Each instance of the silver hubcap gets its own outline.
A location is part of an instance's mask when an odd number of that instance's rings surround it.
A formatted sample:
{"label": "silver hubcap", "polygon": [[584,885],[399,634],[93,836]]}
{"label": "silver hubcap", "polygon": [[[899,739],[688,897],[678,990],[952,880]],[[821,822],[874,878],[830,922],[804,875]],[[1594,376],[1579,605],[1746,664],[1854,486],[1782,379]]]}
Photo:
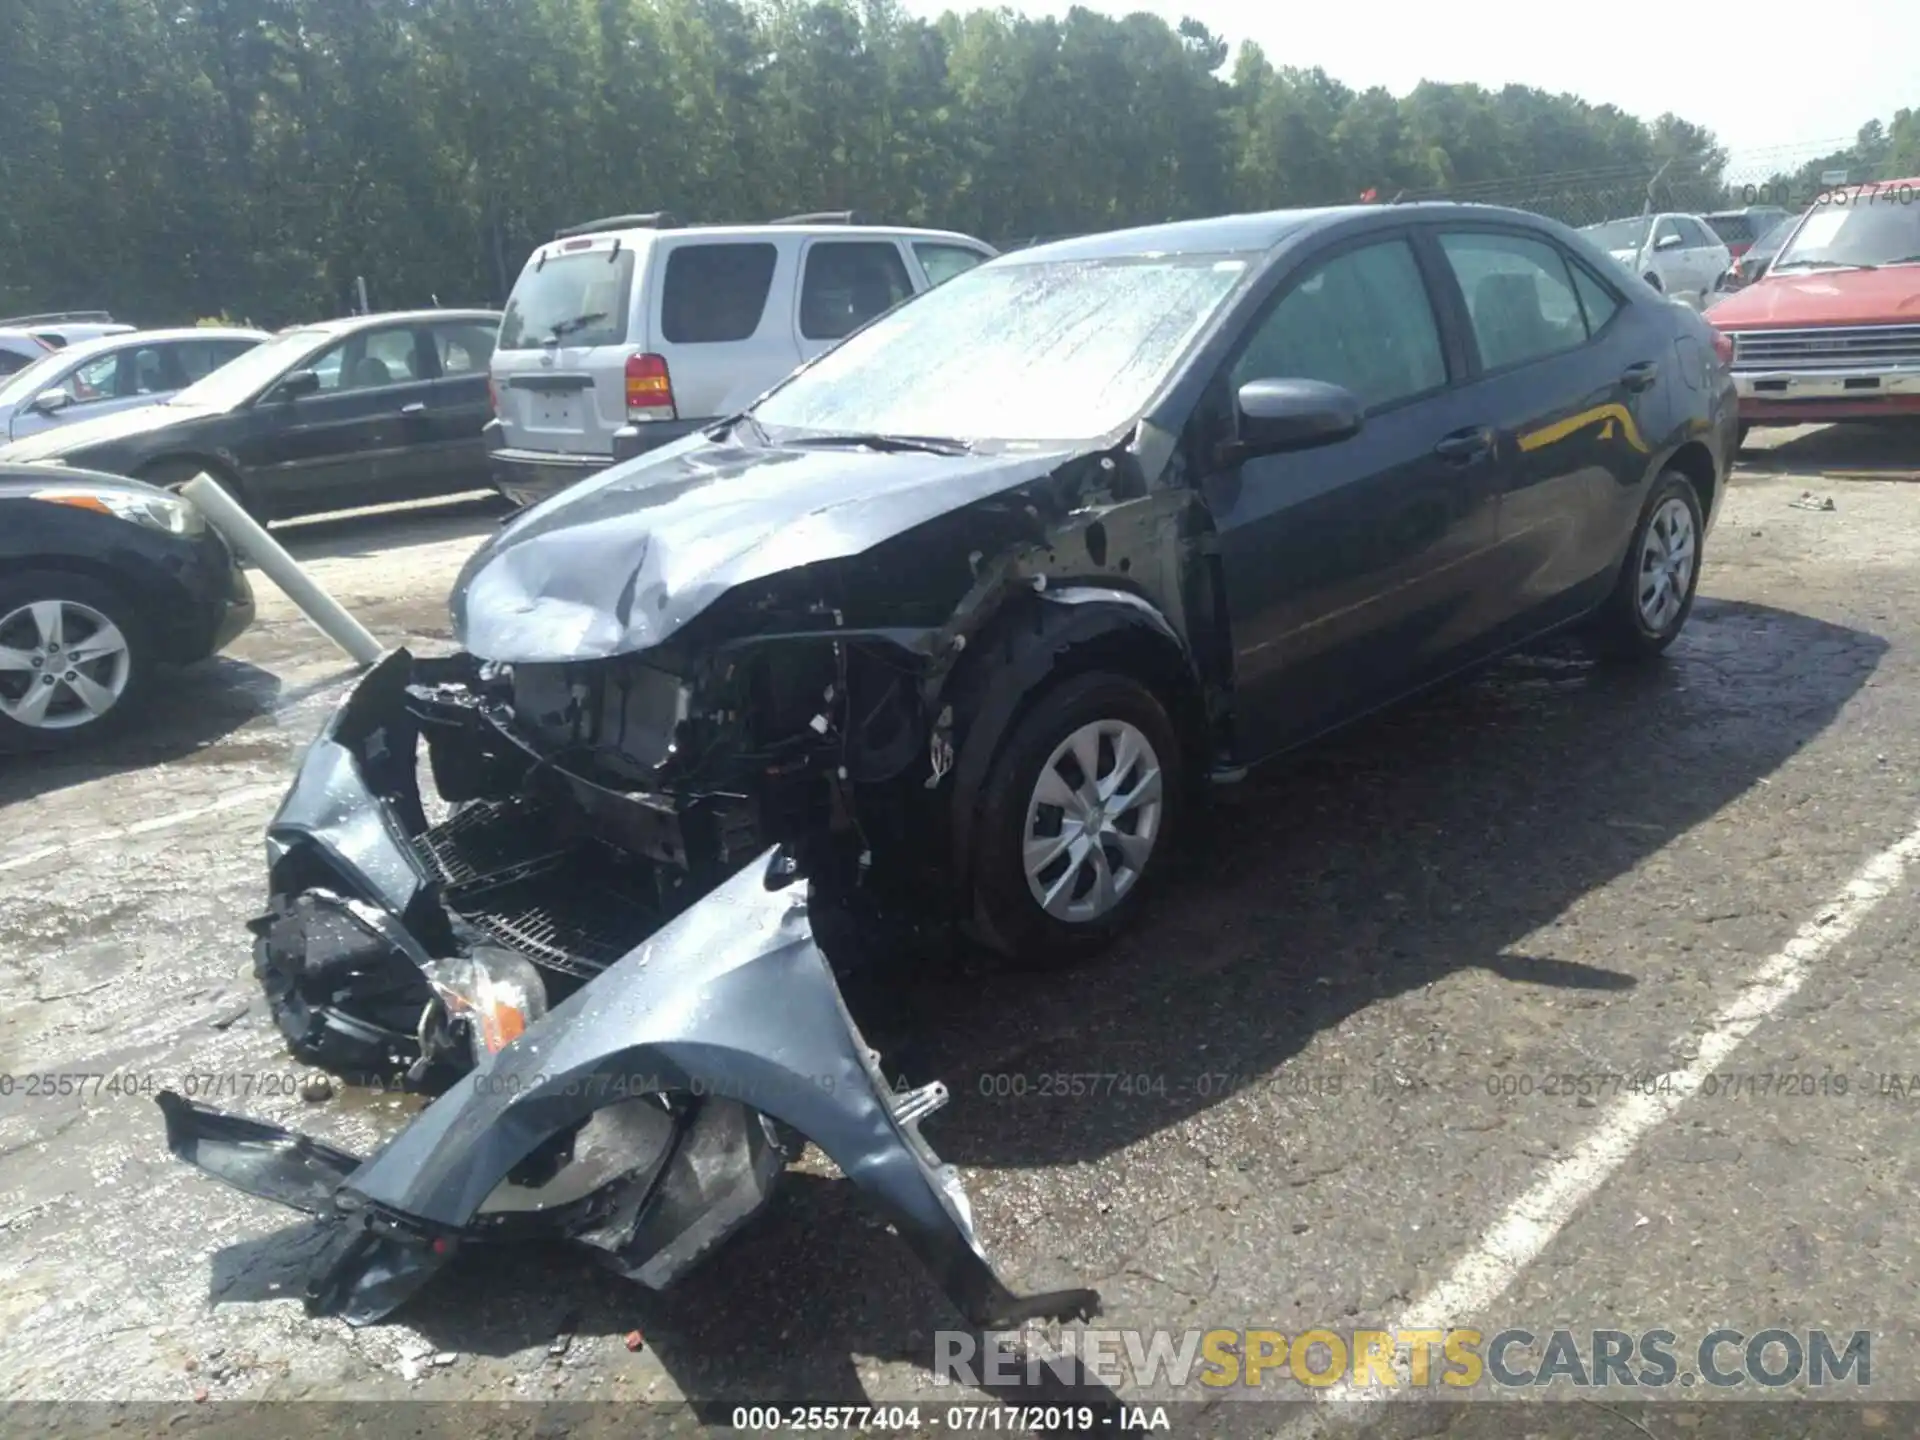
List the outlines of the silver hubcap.
{"label": "silver hubcap", "polygon": [[0,618],[0,714],[21,725],[37,729],[65,729],[85,725],[101,717],[119,701],[131,675],[131,653],[123,633],[103,614],[80,602],[48,599],[22,606]]}
{"label": "silver hubcap", "polygon": [[1026,814],[1023,855],[1030,892],[1047,913],[1065,922],[1084,923],[1109,913],[1139,881],[1156,841],[1161,817],[1163,782],[1159,759],[1144,733],[1121,720],[1101,720],[1079,727],[1058,746],[1040,772]]}
{"label": "silver hubcap", "polygon": [[1690,591],[1697,551],[1695,529],[1691,513],[1683,501],[1674,497],[1660,505],[1646,531],[1640,561],[1638,604],[1642,621],[1654,635],[1663,634],[1677,616]]}

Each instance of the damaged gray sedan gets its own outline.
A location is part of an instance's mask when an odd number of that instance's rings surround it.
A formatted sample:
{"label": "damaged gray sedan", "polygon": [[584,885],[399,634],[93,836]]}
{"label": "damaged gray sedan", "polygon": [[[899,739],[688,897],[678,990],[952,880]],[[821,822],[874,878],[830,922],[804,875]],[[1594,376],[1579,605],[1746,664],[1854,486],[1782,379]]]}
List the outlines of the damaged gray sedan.
{"label": "damaged gray sedan", "polygon": [[944,1090],[890,1085],[836,984],[847,965],[911,959],[859,941],[901,916],[961,927],[1016,960],[1042,965],[1095,950],[1131,921],[1207,785],[1544,633],[1577,624],[1608,656],[1656,657],[1684,626],[1735,439],[1734,391],[1724,358],[1701,318],[1620,283],[1603,256],[1566,228],[1513,211],[1439,204],[1239,216],[1061,242],[991,261],[880,318],[727,422],[589,479],[516,518],[467,562],[452,599],[458,655],[390,655],[363,679],[314,743],[267,834],[270,910],[255,923],[257,968],[294,1054],[348,1074],[405,1072],[441,1097],[369,1161],[167,1096],[174,1151],[241,1189],[322,1215],[340,1238],[313,1282],[315,1307],[365,1320],[386,1313],[460,1247],[535,1232],[580,1240],[641,1283],[663,1285],[761,1208],[794,1146],[811,1139],[871,1195],[974,1323],[1090,1311],[1088,1291],[1017,1296],[984,1261],[960,1186],[917,1133]]}

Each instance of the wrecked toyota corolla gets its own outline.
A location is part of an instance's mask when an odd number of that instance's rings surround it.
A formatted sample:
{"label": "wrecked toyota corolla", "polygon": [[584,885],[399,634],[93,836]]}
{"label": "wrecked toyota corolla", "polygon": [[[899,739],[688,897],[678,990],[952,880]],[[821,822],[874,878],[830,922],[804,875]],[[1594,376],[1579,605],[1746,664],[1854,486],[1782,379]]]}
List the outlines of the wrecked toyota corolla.
{"label": "wrecked toyota corolla", "polygon": [[452,596],[457,655],[384,658],[323,728],[267,834],[270,908],[255,924],[258,972],[296,1055],[347,1072],[406,1070],[425,1089],[472,1070],[366,1164],[313,1142],[167,1098],[174,1150],[240,1188],[328,1216],[343,1238],[315,1283],[315,1304],[364,1319],[385,1312],[458,1246],[539,1229],[594,1245],[626,1274],[660,1285],[760,1208],[794,1143],[810,1138],[876,1199],[975,1322],[1088,1309],[1086,1292],[1015,1297],[982,1260],[960,1189],[915,1128],[945,1092],[888,1085],[835,981],[885,916],[933,917],[1033,963],[1087,950],[1127,923],[1197,787],[1540,633],[1580,620],[1610,654],[1657,655],[1684,624],[1733,438],[1733,386],[1699,317],[1624,288],[1586,243],[1550,221],[1478,207],[1420,206],[1235,217],[1061,243],[991,261],[877,320],[733,418],[581,483],[516,518],[467,562]]}

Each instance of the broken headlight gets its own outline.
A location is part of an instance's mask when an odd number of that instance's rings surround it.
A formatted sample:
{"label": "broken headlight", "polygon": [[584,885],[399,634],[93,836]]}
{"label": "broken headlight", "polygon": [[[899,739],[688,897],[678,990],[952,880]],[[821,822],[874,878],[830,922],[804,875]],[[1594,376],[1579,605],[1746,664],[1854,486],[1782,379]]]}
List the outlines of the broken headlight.
{"label": "broken headlight", "polygon": [[448,1019],[466,1025],[473,1062],[478,1066],[514,1040],[548,1012],[546,988],[538,970],[524,957],[501,946],[476,946],[468,956],[437,959],[422,968]]}

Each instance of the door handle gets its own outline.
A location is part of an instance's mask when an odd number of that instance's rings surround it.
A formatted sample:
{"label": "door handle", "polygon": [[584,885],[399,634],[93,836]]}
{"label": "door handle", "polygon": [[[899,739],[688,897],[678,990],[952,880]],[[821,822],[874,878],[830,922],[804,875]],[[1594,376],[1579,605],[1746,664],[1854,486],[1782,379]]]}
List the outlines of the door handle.
{"label": "door handle", "polygon": [[425,414],[427,407],[424,402],[414,401],[400,407],[399,414],[403,416],[415,416]]}
{"label": "door handle", "polygon": [[1659,364],[1653,361],[1643,361],[1630,366],[1622,375],[1621,382],[1627,390],[1640,393],[1650,388],[1658,380]]}
{"label": "door handle", "polygon": [[1464,465],[1491,453],[1494,448],[1494,434],[1488,427],[1473,427],[1453,432],[1442,438],[1434,447],[1435,455],[1453,464]]}

